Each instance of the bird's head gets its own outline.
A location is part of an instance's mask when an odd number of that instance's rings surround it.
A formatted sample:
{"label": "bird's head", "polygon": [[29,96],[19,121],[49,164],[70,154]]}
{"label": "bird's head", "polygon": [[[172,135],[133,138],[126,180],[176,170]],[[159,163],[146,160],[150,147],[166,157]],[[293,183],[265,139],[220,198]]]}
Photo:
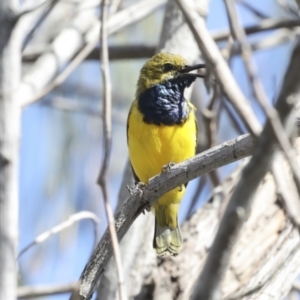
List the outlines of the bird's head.
{"label": "bird's head", "polygon": [[190,66],[185,58],[179,55],[168,53],[163,52],[155,55],[145,63],[140,72],[140,76],[137,85],[137,98],[145,91],[150,88],[158,84],[162,84],[174,79],[183,80],[188,77],[194,81],[196,77],[203,77],[203,75],[197,74],[190,74],[189,72],[196,69],[205,68],[205,65],[201,64]]}

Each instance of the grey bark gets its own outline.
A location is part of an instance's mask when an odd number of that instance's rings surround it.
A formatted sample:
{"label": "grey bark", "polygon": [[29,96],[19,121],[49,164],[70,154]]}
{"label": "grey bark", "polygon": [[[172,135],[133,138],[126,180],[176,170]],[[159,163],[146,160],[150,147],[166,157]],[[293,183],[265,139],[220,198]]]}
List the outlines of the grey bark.
{"label": "grey bark", "polygon": [[16,98],[14,93],[18,86],[20,78],[20,64],[21,60],[20,43],[20,39],[16,30],[14,30],[16,20],[14,10],[14,1],[8,0],[1,0],[0,3],[0,267],[0,299],[3,300],[11,299],[12,300],[16,298],[16,285],[17,281],[16,272],[16,248],[18,232],[18,164],[20,113],[20,106]]}
{"label": "grey bark", "polygon": [[[167,192],[195,178],[212,171],[220,167],[248,156],[252,153],[254,146],[253,138],[248,135],[243,135],[234,140],[228,141],[204,152],[190,159],[169,168],[168,172],[165,172],[150,179],[147,186],[142,188],[139,185],[131,190],[131,196],[127,198],[125,203],[115,217],[116,229],[119,241],[123,238],[134,221],[146,208],[153,205],[157,199]],[[94,251],[81,275],[79,285],[79,292],[81,299],[90,299],[93,293],[97,287],[101,277],[104,272],[109,261],[112,255],[112,243],[107,229],[102,238],[94,250]],[[79,295],[73,293],[72,299]]]}
{"label": "grey bark", "polygon": [[[233,300],[275,299],[282,300],[291,288],[292,284],[300,270],[300,242],[299,233],[287,219],[284,212],[278,204],[277,190],[273,177],[268,173],[261,183],[255,197],[251,213],[242,231],[238,242],[233,250],[227,271],[221,285],[220,294],[220,299]],[[215,189],[209,201],[183,225],[182,230],[184,238],[184,246],[180,254],[174,258],[168,258],[157,261],[157,267],[153,269],[152,274],[145,280],[144,293],[146,288],[151,296],[143,299],[176,300],[190,299],[196,279],[201,271],[211,247],[221,216],[228,201],[240,176],[240,172],[245,163],[244,163],[223,182],[221,186]],[[148,281],[152,282],[152,286],[147,285]]]}

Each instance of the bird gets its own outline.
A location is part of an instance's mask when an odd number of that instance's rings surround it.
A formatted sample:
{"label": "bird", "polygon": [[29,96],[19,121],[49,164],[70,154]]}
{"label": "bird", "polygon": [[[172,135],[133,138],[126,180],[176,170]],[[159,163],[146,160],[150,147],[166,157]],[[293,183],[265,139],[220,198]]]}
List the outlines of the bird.
{"label": "bird", "polygon": [[[189,65],[186,59],[179,55],[165,52],[161,52],[155,55],[144,64],[139,75],[135,97],[128,114],[127,123],[127,141],[129,152],[129,156],[135,182],[147,184],[150,178],[166,170],[166,167],[195,156],[197,142],[197,121],[195,115],[195,108],[190,101],[185,99],[184,92],[198,77],[203,78],[203,74],[191,73],[191,71],[205,68],[205,64]],[[175,188],[160,197],[152,207],[155,217],[155,229],[153,241],[153,245],[158,256],[176,256],[180,251],[183,242],[180,228],[178,222],[178,213],[180,204],[186,189],[186,184]]]}

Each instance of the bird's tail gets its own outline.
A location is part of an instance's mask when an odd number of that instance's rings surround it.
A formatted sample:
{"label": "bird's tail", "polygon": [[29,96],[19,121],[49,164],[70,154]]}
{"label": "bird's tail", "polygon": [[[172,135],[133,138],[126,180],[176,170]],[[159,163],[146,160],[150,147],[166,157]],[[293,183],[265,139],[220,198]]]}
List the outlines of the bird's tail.
{"label": "bird's tail", "polygon": [[182,237],[178,222],[178,215],[176,210],[176,215],[172,215],[171,219],[175,218],[174,222],[166,222],[166,218],[165,214],[168,209],[165,207],[159,206],[159,212],[155,208],[155,229],[153,243],[153,247],[156,249],[157,255],[162,257],[168,255],[172,256],[176,256],[179,252],[182,246]]}

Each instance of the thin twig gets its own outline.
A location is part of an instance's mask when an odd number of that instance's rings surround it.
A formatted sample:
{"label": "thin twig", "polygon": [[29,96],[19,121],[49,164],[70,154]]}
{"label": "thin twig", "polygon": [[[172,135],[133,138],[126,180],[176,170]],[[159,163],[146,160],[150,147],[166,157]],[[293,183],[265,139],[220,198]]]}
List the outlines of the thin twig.
{"label": "thin twig", "polygon": [[299,195],[296,187],[294,183],[293,175],[288,165],[285,160],[282,152],[277,152],[274,161],[272,165],[272,172],[276,185],[278,199],[279,199],[284,210],[289,219],[294,226],[300,228],[300,206]]}
{"label": "thin twig", "polygon": [[[40,105],[70,113],[77,113],[86,115],[90,117],[97,118],[102,118],[102,112],[99,108],[82,101],[74,101],[73,99],[69,99],[64,97],[55,97],[55,98],[44,100],[38,104]],[[123,113],[116,109],[112,109],[112,119],[113,123],[123,126],[126,124],[126,118]]]}
{"label": "thin twig", "polygon": [[49,0],[46,0],[46,1],[39,3],[39,4],[29,8],[24,8],[26,9],[21,10],[17,16],[17,18],[18,20],[25,15],[33,12],[39,9],[47,4],[49,4]]}
{"label": "thin twig", "polygon": [[28,34],[27,35],[22,46],[22,52],[24,51],[28,44],[32,39],[36,31],[45,20],[50,13],[58,2],[58,0],[51,0],[49,3],[48,7],[43,12]]}
{"label": "thin twig", "polygon": [[104,139],[103,144],[104,151],[101,170],[97,180],[97,182],[101,188],[103,196],[108,223],[108,226],[112,243],[113,252],[116,264],[118,280],[119,295],[121,300],[126,300],[127,298],[125,287],[125,283],[120,252],[117,234],[116,233],[114,216],[109,199],[107,185],[107,176],[111,150],[112,129],[111,116],[111,86],[109,70],[109,63],[107,39],[107,0],[102,0],[101,9],[101,19],[100,42],[102,46],[100,56],[103,87],[103,96],[102,101],[103,105],[103,135]]}
{"label": "thin twig", "polygon": [[[298,4],[298,9],[300,9],[300,0],[296,0],[297,6]],[[298,15],[296,16],[299,16],[299,11],[298,13],[297,11]]]}
{"label": "thin twig", "polygon": [[201,112],[203,119],[205,123],[206,134],[208,142],[207,143],[207,148],[212,148],[215,144],[215,139],[217,128],[216,112],[214,111],[214,107],[217,100],[220,96],[218,86],[215,86],[213,90],[213,94],[210,99],[209,102],[206,107],[201,110]]}
{"label": "thin twig", "polygon": [[84,219],[89,219],[93,222],[94,230],[94,239],[95,243],[97,241],[98,233],[98,228],[97,226],[99,222],[99,220],[95,214],[91,212],[87,211],[82,211],[80,212],[72,215],[65,221],[45,232],[36,237],[33,241],[20,251],[18,258],[19,259],[21,255],[22,255],[28,250],[32,247],[38,244],[42,243],[50,237],[58,233],[75,224],[75,223]]}
{"label": "thin twig", "polygon": [[266,14],[261,11],[253,6],[254,5],[250,4],[247,2],[243,0],[236,0],[236,2],[240,4],[246,8],[256,16],[261,19],[265,19],[269,18]]}
{"label": "thin twig", "polygon": [[246,129],[244,127],[242,123],[235,112],[234,112],[232,107],[228,101],[225,97],[222,97],[221,106],[224,107],[225,110],[228,115],[229,116],[232,123],[233,127],[237,133],[238,134],[244,134]]}
{"label": "thin twig", "polygon": [[[277,4],[289,15],[293,17],[299,17],[299,12],[298,12],[296,7],[292,5],[289,1],[285,0],[276,0]],[[296,0],[296,2],[300,3],[299,0]]]}
{"label": "thin twig", "polygon": [[[215,104],[220,95],[219,96],[219,91],[218,86],[215,86],[214,89],[213,94],[206,108],[202,109],[201,112],[205,126],[204,126],[206,131],[207,145],[206,149],[208,149],[214,146],[215,145],[217,129],[217,114],[215,110],[214,109]],[[214,187],[218,186],[220,183],[219,177],[216,169],[213,171],[208,174],[208,175]]]}
{"label": "thin twig", "polygon": [[[292,28],[299,27],[300,25],[300,20],[298,19],[290,19],[286,20],[272,18],[263,20],[258,24],[245,27],[245,31],[247,35],[253,34],[266,31],[282,28]],[[220,30],[211,33],[212,38],[217,42],[226,41],[230,35],[230,31],[227,29],[223,29],[225,30]]]}
{"label": "thin twig", "polygon": [[[196,153],[209,149],[216,145],[217,123],[217,115],[215,111],[215,104],[219,96],[218,90],[218,86],[214,84],[213,89],[213,93],[209,100],[207,104],[201,104],[201,101],[203,101],[203,97],[199,97],[199,95],[195,95],[194,99],[198,99],[195,103],[196,107],[196,112],[200,115],[196,117],[199,118],[201,130],[198,133],[198,137]],[[219,184],[219,180],[218,175],[216,170],[208,174],[213,184],[213,186],[217,186]]]}
{"label": "thin twig", "polygon": [[35,287],[31,286],[22,286],[18,288],[17,297],[23,299],[30,299],[40,297],[56,295],[74,292],[78,290],[78,284],[79,283],[75,282],[73,283],[56,285],[38,286]]}
{"label": "thin twig", "polygon": [[[156,47],[155,45],[139,44],[132,45],[109,45],[110,62],[112,60],[135,59],[148,58],[154,55]],[[27,63],[34,62],[47,48],[46,46],[42,49],[35,49],[25,52],[22,57],[22,61]],[[85,60],[99,60],[99,52],[102,51],[98,48],[94,48],[86,57]]]}
{"label": "thin twig", "polygon": [[[299,35],[300,31],[299,32],[299,28],[295,29],[282,29],[278,30],[273,34],[267,37],[264,37],[257,41],[250,42],[251,49],[253,52],[255,51],[267,49],[281,45],[281,44],[289,42],[295,39],[295,37]],[[231,54],[232,56],[241,54],[241,47],[238,45],[234,44],[231,50]],[[223,55],[227,55],[228,50],[225,47],[220,49]]]}

